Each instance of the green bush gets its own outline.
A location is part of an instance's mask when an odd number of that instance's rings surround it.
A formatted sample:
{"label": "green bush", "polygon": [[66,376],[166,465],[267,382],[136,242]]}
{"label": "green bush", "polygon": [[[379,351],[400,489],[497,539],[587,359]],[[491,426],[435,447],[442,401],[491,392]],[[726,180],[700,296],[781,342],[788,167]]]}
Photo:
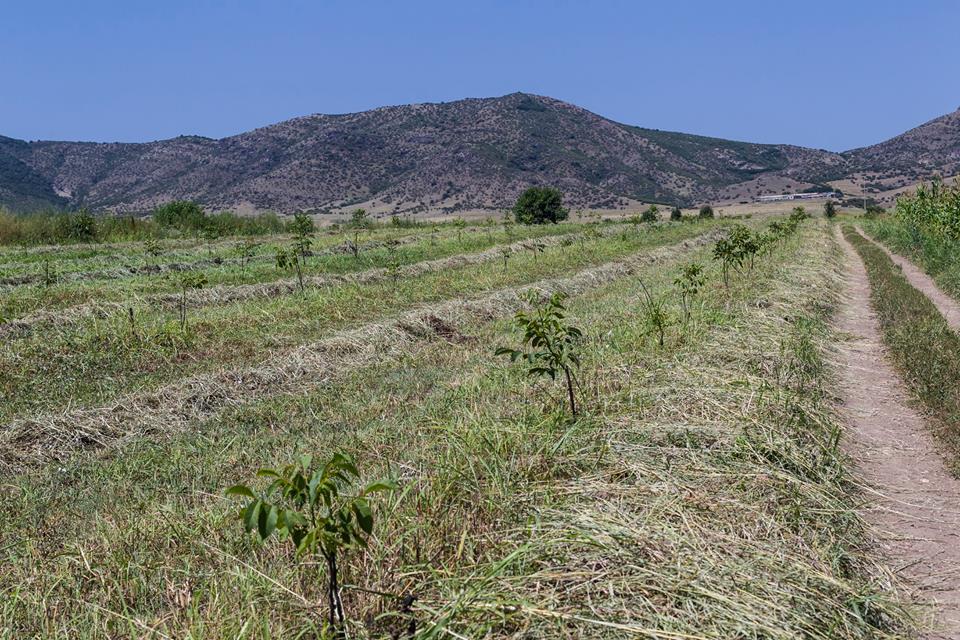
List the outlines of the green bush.
{"label": "green bush", "polygon": [[699,218],[714,218],[715,216],[713,208],[709,205],[703,205],[699,211]]}
{"label": "green bush", "polygon": [[513,209],[514,216],[517,222],[525,225],[536,224],[554,223],[567,219],[568,211],[563,207],[562,195],[558,190],[547,187],[531,187],[522,193],[518,199]]}

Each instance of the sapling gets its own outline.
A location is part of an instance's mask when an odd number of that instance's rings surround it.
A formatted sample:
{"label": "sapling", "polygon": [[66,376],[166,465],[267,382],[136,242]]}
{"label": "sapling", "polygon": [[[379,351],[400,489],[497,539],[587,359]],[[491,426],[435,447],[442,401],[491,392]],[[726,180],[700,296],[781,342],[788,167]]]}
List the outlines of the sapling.
{"label": "sapling", "polygon": [[201,236],[206,244],[208,252],[208,257],[212,257],[212,243],[219,238],[219,231],[215,225],[208,222],[203,228],[201,232]]}
{"label": "sapling", "polygon": [[656,333],[658,336],[658,342],[660,347],[664,346],[666,328],[670,323],[670,315],[662,298],[653,296],[644,283],[640,280],[640,284],[642,291],[642,300],[646,316],[647,334]]}
{"label": "sapling", "polygon": [[553,381],[560,375],[565,381],[571,416],[577,418],[574,370],[580,366],[579,345],[583,331],[567,322],[564,302],[565,294],[555,292],[544,305],[537,305],[536,293],[531,293],[527,301],[535,308],[528,312],[521,310],[515,316],[515,323],[524,333],[521,349],[502,347],[497,349],[495,355],[508,355],[512,362],[523,361],[527,366],[527,375],[531,377],[549,376]]}
{"label": "sapling", "polygon": [[346,617],[340,593],[340,561],[344,552],[350,549],[366,549],[374,526],[374,519],[368,497],[379,492],[391,492],[398,488],[393,480],[382,480],[359,486],[360,474],[355,463],[347,454],[337,452],[323,465],[315,467],[311,456],[306,455],[278,470],[266,468],[258,470],[257,476],[270,479],[270,483],[261,495],[246,485],[239,484],[229,488],[227,494],[249,500],[238,515],[247,533],[253,532],[263,542],[275,534],[282,541],[290,541],[298,559],[303,560],[319,554],[325,561],[327,573],[326,590],[329,608],[328,624],[335,638],[344,638]]}
{"label": "sapling", "polygon": [[180,307],[180,322],[181,330],[185,330],[187,325],[187,317],[186,313],[187,301],[187,291],[194,289],[202,289],[207,283],[207,279],[205,275],[201,273],[188,273],[181,276],[180,281],[181,292]]}
{"label": "sapling", "polygon": [[508,265],[508,261],[512,253],[511,247],[503,247],[499,250],[504,263],[504,269],[507,269]]}
{"label": "sapling", "polygon": [[247,264],[256,253],[259,243],[251,238],[246,238],[235,246],[235,251],[241,262],[241,271],[244,276]]}
{"label": "sapling", "polygon": [[55,269],[52,267],[49,259],[44,259],[43,265],[44,265],[42,277],[42,283],[44,287],[49,287],[56,283],[57,279],[57,275]]}
{"label": "sapling", "polygon": [[453,224],[456,230],[458,243],[462,243],[462,234],[466,224],[462,218],[458,218],[454,220]]}
{"label": "sapling", "polygon": [[305,293],[305,288],[302,265],[304,259],[295,243],[289,250],[282,247],[277,248],[275,257],[277,267],[282,270],[293,268],[297,274],[299,287],[302,293]]}
{"label": "sapling", "polygon": [[151,258],[155,259],[162,254],[162,248],[158,240],[154,238],[148,238],[144,243],[144,250],[147,257],[147,263],[150,264]]}
{"label": "sapling", "polygon": [[294,237],[293,243],[294,248],[301,258],[305,258],[311,255],[310,251],[315,228],[314,222],[306,213],[299,212],[294,215],[294,220],[291,227]]}
{"label": "sapling", "polygon": [[690,318],[692,303],[705,283],[705,278],[703,266],[698,263],[694,262],[686,265],[682,268],[680,274],[675,278],[674,283],[680,293],[684,326],[688,323]]}

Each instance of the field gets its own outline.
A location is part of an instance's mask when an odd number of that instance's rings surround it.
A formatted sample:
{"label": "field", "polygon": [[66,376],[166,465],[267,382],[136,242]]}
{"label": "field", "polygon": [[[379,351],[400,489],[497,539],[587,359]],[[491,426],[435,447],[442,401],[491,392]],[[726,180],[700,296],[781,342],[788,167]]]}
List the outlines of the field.
{"label": "field", "polygon": [[[19,638],[600,637],[605,638],[906,638],[932,624],[927,606],[878,545],[849,418],[837,401],[844,396],[842,353],[850,337],[835,324],[849,296],[847,241],[863,253],[886,338],[903,341],[881,304],[910,292],[879,288],[880,261],[852,226],[879,222],[774,215],[637,224],[582,222],[540,226],[485,224],[316,231],[309,253],[280,269],[275,250],[292,242],[285,233],[255,239],[163,239],[150,248],[142,242],[0,248],[0,420],[0,562],[0,638]],[[241,482],[260,494],[269,484],[256,471],[295,463],[305,453],[324,463],[337,451],[351,458],[363,483],[387,479],[386,490],[369,495],[370,538],[337,551],[338,587],[346,622],[329,625],[330,564],[320,553],[295,554],[288,540],[246,533],[238,514],[246,502],[226,491]],[[575,326],[570,389],[560,367],[555,377],[527,375],[530,364],[496,354],[499,347],[525,351],[516,313],[545,312],[554,293],[565,309],[557,326]],[[923,327],[930,353],[940,354],[951,329]],[[756,243],[739,261],[718,259],[738,236]],[[935,402],[916,376],[908,373],[916,402]],[[942,397],[937,419],[950,426],[958,408]],[[956,440],[942,434],[937,446],[952,453]],[[910,364],[893,351],[898,372]]]}

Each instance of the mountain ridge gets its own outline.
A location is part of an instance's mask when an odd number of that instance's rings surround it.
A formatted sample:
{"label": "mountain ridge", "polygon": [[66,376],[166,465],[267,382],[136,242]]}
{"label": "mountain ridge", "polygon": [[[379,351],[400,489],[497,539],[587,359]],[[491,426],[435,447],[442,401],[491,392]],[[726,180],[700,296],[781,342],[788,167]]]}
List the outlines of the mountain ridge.
{"label": "mountain ridge", "polygon": [[960,173],[960,111],[937,118],[879,144],[839,153],[785,144],[761,144],[625,125],[560,100],[522,92],[493,98],[471,98],[450,102],[387,106],[350,114],[309,114],[220,139],[191,135],[150,142],[116,143],[53,141],[28,142],[0,136],[0,204],[19,210],[42,207],[80,207],[121,212],[143,212],[171,199],[192,198],[213,209],[332,212],[362,205],[381,214],[504,208],[530,184],[551,184],[563,190],[571,207],[622,208],[642,201],[689,205],[710,201],[741,201],[785,190],[800,190],[831,182],[866,182],[876,194],[938,174]]}

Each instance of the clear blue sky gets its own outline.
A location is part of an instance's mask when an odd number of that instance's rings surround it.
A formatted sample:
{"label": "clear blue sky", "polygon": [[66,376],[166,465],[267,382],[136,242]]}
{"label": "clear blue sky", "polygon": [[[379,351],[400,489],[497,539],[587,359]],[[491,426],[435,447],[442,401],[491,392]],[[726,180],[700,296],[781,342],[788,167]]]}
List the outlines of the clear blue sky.
{"label": "clear blue sky", "polygon": [[877,142],[960,106],[960,85],[955,78],[960,55],[960,1],[683,1],[447,1],[245,2],[107,0],[4,2],[0,71],[0,134],[19,138],[112,141],[143,141],[188,134],[222,137],[298,115],[357,111],[384,105],[500,95],[518,90],[554,96],[624,123],[761,142],[783,142],[839,150]]}

